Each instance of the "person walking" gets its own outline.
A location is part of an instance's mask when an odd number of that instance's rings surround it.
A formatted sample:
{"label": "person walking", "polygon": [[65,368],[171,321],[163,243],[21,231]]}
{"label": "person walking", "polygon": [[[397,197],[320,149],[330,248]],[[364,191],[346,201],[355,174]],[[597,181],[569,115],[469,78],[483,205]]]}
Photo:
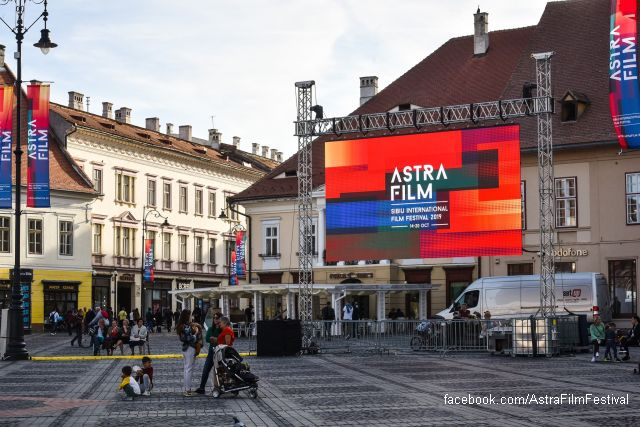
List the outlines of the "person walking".
{"label": "person walking", "polygon": [[599,346],[603,344],[605,339],[605,328],[599,316],[594,316],[594,321],[590,328],[590,334],[592,342],[593,348],[593,354],[591,362],[596,362],[599,357]]}
{"label": "person walking", "polygon": [[209,348],[203,370],[199,387],[194,391],[199,394],[204,394],[209,376],[214,363],[213,359],[218,337],[221,331],[220,323],[221,315],[217,311],[213,316],[213,324],[207,331],[205,339],[209,346]]}
{"label": "person walking", "polygon": [[176,329],[180,341],[182,345],[182,350],[184,361],[184,397],[192,397],[191,383],[193,371],[195,364],[195,360],[197,355],[196,348],[201,339],[201,327],[197,323],[192,322],[191,311],[185,308],[181,313]]}
{"label": "person walking", "polygon": [[127,313],[124,307],[121,307],[121,309],[118,313],[118,320],[119,326],[122,326],[123,322],[127,317]]}
{"label": "person walking", "polygon": [[164,311],[163,315],[164,317],[167,330],[167,332],[171,332],[172,327],[173,315],[172,311],[168,308],[165,308]]}
{"label": "person walking", "polygon": [[76,315],[72,322],[72,328],[75,332],[75,336],[71,341],[71,345],[72,347],[77,340],[78,346],[82,346],[83,321],[84,315],[83,311],[81,308],[76,314]]}
{"label": "person walking", "polygon": [[153,314],[151,308],[149,307],[145,315],[145,320],[147,329],[151,334],[153,331]]}

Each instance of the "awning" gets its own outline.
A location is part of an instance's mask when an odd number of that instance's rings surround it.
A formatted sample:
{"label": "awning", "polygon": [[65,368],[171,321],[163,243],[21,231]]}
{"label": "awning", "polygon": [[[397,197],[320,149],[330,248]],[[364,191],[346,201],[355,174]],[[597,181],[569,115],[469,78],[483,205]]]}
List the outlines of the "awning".
{"label": "awning", "polygon": [[[245,284],[243,285],[205,288],[174,290],[170,291],[170,294],[185,298],[195,297],[200,299],[204,298],[217,299],[224,294],[236,297],[252,298],[255,291],[264,295],[285,295],[290,292],[295,293],[299,292],[299,284]],[[322,294],[327,295],[333,293],[355,295],[363,295],[374,294],[380,291],[390,293],[407,292],[428,291],[439,286],[430,284],[360,284],[356,283],[344,284],[322,284],[314,283],[312,293],[316,295]]]}

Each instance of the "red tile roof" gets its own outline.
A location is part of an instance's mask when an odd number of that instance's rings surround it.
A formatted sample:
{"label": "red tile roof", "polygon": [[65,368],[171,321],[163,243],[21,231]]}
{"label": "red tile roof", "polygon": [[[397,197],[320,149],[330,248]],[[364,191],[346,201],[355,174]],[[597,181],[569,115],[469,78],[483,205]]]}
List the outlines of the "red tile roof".
{"label": "red tile roof", "polygon": [[232,160],[218,150],[162,133],[130,124],[123,123],[91,113],[74,109],[59,104],[51,103],[51,110],[64,120],[79,128],[83,128],[98,132],[106,133],[110,135],[127,139],[145,145],[153,146],[165,150],[183,154],[210,163],[212,167],[222,170],[226,173],[241,174],[257,179],[263,176],[264,172],[253,168],[247,167]]}
{"label": "red tile roof", "polygon": [[[490,32],[490,47],[485,55],[477,57],[473,56],[473,35],[451,39],[351,114],[361,114],[387,111],[401,104],[409,103],[423,107],[460,104],[521,97],[524,82],[535,82],[535,61],[530,57],[532,53],[556,51],[552,61],[552,83],[558,112],[559,105],[557,100],[570,90],[583,93],[591,100],[591,105],[576,123],[561,123],[559,114],[553,115],[553,134],[555,147],[589,142],[602,143],[617,143],[609,112],[608,101],[608,77],[609,3],[603,0],[571,0],[548,3],[537,26]],[[286,172],[297,170],[297,155],[294,155],[269,174],[232,198],[235,201],[297,196],[297,178],[274,178]],[[313,188],[324,184],[324,142],[333,138],[321,137],[313,141]],[[536,147],[537,141],[536,117],[529,117],[515,121],[521,125],[521,144],[524,149]],[[432,127],[425,131],[439,130]],[[349,134],[349,138],[360,137]],[[485,121],[484,126],[493,124]]]}
{"label": "red tile roof", "polygon": [[[90,179],[84,174],[52,132],[48,132],[50,137],[49,150],[50,155],[49,160],[50,189],[55,190],[78,192],[97,195],[92,186]],[[21,172],[22,178],[21,183],[23,187],[26,187],[27,181],[27,155],[26,151],[27,129],[27,108],[28,104],[23,90],[21,107],[22,111],[21,117],[22,121],[21,138],[24,153],[21,160],[22,167]],[[13,86],[15,83],[15,77],[9,68],[5,63],[4,68],[0,68],[0,84]],[[12,160],[13,171],[12,174],[13,182],[15,185],[15,156]],[[17,118],[14,114],[14,130]],[[14,144],[17,142],[14,136]]]}

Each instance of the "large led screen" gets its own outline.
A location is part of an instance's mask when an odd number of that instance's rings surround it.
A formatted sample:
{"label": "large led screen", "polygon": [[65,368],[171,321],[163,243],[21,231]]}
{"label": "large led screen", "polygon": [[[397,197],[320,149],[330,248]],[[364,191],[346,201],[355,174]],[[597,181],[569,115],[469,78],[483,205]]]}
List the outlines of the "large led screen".
{"label": "large led screen", "polygon": [[326,142],[325,147],[326,201],[326,261],[458,257],[500,255],[520,255],[522,251],[519,126],[505,126]]}

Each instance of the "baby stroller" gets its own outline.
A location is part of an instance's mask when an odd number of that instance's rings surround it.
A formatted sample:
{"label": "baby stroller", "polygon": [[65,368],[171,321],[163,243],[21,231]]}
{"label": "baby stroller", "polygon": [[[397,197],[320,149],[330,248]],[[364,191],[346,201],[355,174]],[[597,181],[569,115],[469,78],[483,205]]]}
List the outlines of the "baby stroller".
{"label": "baby stroller", "polygon": [[228,393],[233,393],[234,397],[238,395],[240,391],[247,390],[250,397],[257,398],[258,394],[258,377],[251,373],[248,365],[234,348],[224,345],[218,345],[214,351],[214,386],[213,397],[217,398],[223,394]]}

